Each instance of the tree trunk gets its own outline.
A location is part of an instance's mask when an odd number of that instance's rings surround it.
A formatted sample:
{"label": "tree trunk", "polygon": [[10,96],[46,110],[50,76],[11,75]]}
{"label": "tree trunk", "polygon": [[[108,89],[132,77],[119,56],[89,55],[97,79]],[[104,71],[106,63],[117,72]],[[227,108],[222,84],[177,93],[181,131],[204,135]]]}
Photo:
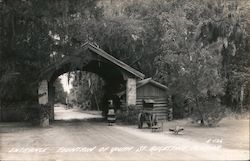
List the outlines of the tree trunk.
{"label": "tree trunk", "polygon": [[242,84],[240,94],[240,113],[243,113],[243,106],[244,92],[244,87]]}
{"label": "tree trunk", "polygon": [[205,124],[204,120],[205,122],[203,114],[200,108],[199,99],[197,96],[195,100],[197,108],[197,109],[200,115],[201,119],[201,126],[204,126]]}
{"label": "tree trunk", "polygon": [[2,110],[1,99],[0,102],[0,123],[2,120]]}

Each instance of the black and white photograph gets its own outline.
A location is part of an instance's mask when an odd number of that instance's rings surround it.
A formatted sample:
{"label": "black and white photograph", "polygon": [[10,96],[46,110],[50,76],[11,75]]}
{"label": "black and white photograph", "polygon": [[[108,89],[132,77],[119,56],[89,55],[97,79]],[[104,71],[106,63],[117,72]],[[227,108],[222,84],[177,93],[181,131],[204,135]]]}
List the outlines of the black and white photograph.
{"label": "black and white photograph", "polygon": [[250,61],[250,0],[0,0],[0,161],[130,161],[231,160],[250,160]]}

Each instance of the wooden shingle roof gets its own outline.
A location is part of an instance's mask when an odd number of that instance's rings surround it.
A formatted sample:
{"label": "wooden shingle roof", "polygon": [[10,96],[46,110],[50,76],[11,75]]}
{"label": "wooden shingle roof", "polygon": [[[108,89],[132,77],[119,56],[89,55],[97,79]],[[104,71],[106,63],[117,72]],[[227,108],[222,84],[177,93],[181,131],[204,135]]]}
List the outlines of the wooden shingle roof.
{"label": "wooden shingle roof", "polygon": [[107,53],[105,51],[89,42],[86,43],[81,46],[84,48],[86,47],[91,50],[95,53],[108,60],[115,64],[121,68],[125,70],[138,78],[142,79],[146,76],[144,74],[131,67],[123,62],[119,60]]}
{"label": "wooden shingle roof", "polygon": [[50,75],[62,65],[72,61],[72,58],[77,56],[80,57],[84,58],[85,56],[86,55],[82,54],[82,51],[87,50],[93,51],[91,52],[95,54],[96,54],[102,58],[103,59],[105,59],[113,64],[122,70],[123,70],[130,74],[136,78],[141,79],[142,79],[146,76],[144,74],[131,67],[123,62],[112,56],[97,46],[89,42],[87,42],[80,46],[82,47],[78,49],[78,50],[73,53],[75,54],[65,56],[61,61],[51,64],[47,67],[41,70],[40,73],[40,78],[46,77],[46,76]]}
{"label": "wooden shingle roof", "polygon": [[142,80],[137,82],[137,88],[141,87],[149,83],[150,83],[156,86],[165,90],[169,89],[164,85],[160,83],[155,81],[151,78],[146,78],[148,79],[144,79]]}
{"label": "wooden shingle roof", "polygon": [[[160,89],[167,90],[168,88],[168,87],[160,83],[155,81],[151,78],[147,78],[145,79],[144,79],[140,81],[139,80],[136,84],[136,88],[139,88],[144,86],[145,85],[150,83],[151,84],[152,84],[157,87],[162,88]],[[124,91],[123,91],[117,94],[119,97],[125,94],[126,94],[126,90]]]}

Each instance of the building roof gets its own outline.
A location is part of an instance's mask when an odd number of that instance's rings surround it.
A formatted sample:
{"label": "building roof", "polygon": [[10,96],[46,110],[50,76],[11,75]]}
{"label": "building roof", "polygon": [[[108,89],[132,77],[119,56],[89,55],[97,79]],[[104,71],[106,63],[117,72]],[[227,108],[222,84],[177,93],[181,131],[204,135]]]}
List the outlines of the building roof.
{"label": "building roof", "polygon": [[156,86],[165,90],[169,89],[164,85],[160,83],[155,81],[151,78],[146,78],[148,79],[144,79],[142,80],[137,82],[137,88],[141,87],[149,83],[150,83]]}
{"label": "building roof", "polygon": [[[167,86],[164,85],[160,83],[155,81],[151,78],[147,78],[145,79],[144,79],[140,81],[139,80],[136,84],[136,88],[139,88],[147,84],[152,84],[158,87],[164,89],[162,90],[167,90],[168,89]],[[125,91],[123,91],[119,93],[118,94],[119,97],[125,94],[126,93],[126,89]]]}
{"label": "building roof", "polygon": [[91,50],[97,54],[108,60],[125,70],[138,78],[142,79],[146,76],[144,74],[131,67],[123,62],[117,59],[106,52],[100,48],[96,46],[89,42],[87,42],[81,46],[84,48],[86,47]]}
{"label": "building roof", "polygon": [[80,49],[77,50],[74,54],[70,55],[68,55],[59,62],[51,64],[40,72],[40,76],[42,77],[50,74],[47,73],[50,73],[56,69],[60,68],[59,66],[71,60],[70,57],[80,56],[84,57],[84,55],[81,55],[82,51],[87,49],[98,55],[104,59],[108,60],[109,61],[117,66],[123,70],[129,73],[137,78],[142,79],[146,76],[142,73],[131,67],[123,62],[119,60],[107,53],[96,45],[93,44],[89,42],[87,42],[83,44]]}

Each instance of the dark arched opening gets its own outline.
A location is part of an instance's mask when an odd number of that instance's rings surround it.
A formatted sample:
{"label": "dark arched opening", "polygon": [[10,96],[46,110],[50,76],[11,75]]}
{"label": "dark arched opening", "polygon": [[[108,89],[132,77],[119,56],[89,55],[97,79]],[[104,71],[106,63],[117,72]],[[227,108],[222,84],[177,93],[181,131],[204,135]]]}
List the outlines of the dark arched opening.
{"label": "dark arched opening", "polygon": [[51,76],[51,77],[48,81],[48,92],[49,104],[52,108],[51,109],[51,115],[50,120],[54,120],[54,111],[53,106],[54,108],[55,92],[55,88],[54,83],[57,78],[62,74],[78,70],[97,74],[99,76],[105,81],[104,92],[100,108],[105,116],[107,112],[108,102],[108,100],[112,99],[113,100],[115,104],[115,108],[119,109],[120,107],[120,103],[118,98],[115,94],[126,89],[126,81],[124,80],[122,72],[110,64],[107,64],[103,62],[93,60],[89,62],[86,66],[82,67],[81,69],[77,67],[73,67],[72,64],[69,63],[62,66],[56,70],[54,72]]}

